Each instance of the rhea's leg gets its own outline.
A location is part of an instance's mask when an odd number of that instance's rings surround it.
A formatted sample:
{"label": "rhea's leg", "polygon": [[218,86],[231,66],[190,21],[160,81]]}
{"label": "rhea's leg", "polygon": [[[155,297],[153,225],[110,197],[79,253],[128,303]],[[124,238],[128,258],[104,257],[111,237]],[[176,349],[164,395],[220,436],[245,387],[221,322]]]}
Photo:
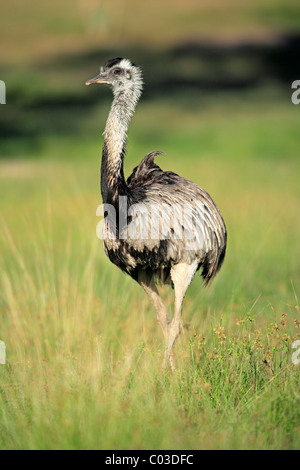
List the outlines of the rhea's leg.
{"label": "rhea's leg", "polygon": [[181,263],[174,265],[171,269],[171,278],[173,282],[174,286],[175,294],[175,301],[174,316],[169,326],[169,331],[167,349],[165,357],[165,362],[169,362],[173,370],[174,368],[174,360],[172,356],[172,350],[174,346],[176,339],[181,331],[182,325],[182,306],[185,294],[194,276],[198,266],[198,262],[196,260],[193,264]]}
{"label": "rhea's leg", "polygon": [[163,331],[164,336],[166,344],[168,344],[168,332],[169,322],[168,311],[159,294],[153,278],[153,277],[148,276],[144,270],[139,270],[138,281],[140,285],[141,285],[149,297],[152,304],[156,311],[157,315],[157,319]]}

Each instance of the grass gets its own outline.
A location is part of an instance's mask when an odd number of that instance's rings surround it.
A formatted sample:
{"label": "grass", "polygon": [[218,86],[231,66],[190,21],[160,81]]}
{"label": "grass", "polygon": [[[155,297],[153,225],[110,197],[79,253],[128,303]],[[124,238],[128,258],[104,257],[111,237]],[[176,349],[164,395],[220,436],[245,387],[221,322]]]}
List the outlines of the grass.
{"label": "grass", "polygon": [[[193,0],[156,2],[79,0],[42,4],[12,0],[1,5],[0,30],[2,48],[0,77],[7,84],[7,104],[0,111],[0,339],[6,343],[7,363],[0,366],[0,449],[299,449],[299,365],[292,363],[293,343],[299,336],[300,257],[299,180],[299,108],[291,103],[291,82],[299,77],[296,58],[300,9],[297,0],[256,0],[242,4],[236,0],[200,2]],[[157,158],[159,164],[199,183],[214,196],[228,227],[228,248],[223,268],[209,289],[202,289],[199,275],[194,279],[185,298],[183,319],[184,331],[175,347],[177,368],[174,373],[160,369],[164,352],[163,336],[147,298],[141,288],[109,262],[96,235],[96,208],[101,202],[99,191],[99,163],[102,132],[111,97],[108,91],[84,88],[84,83],[108,57],[127,56],[143,66],[146,90],[130,129],[125,175],[151,150],[163,150],[165,155]],[[172,294],[164,291],[167,303],[172,309]]]}
{"label": "grass", "polygon": [[[99,203],[99,160],[101,136],[46,137],[28,159],[27,148],[14,147],[19,160],[3,159],[0,163],[1,258],[0,263],[0,339],[6,342],[7,364],[0,366],[0,449],[299,449],[299,366],[292,364],[292,342],[299,337],[299,216],[299,158],[298,109],[285,100],[255,105],[250,97],[242,105],[229,98],[199,110],[181,110],[180,124],[175,114],[176,106],[159,100],[141,104],[129,133],[129,152],[126,161],[127,174],[146,152],[157,149],[167,152],[159,162],[164,169],[172,169],[198,182],[213,195],[225,218],[229,234],[228,251],[223,268],[210,289],[202,289],[199,276],[193,281],[184,303],[184,332],[176,347],[177,371],[161,371],[164,348],[162,335],[149,302],[137,284],[117,270],[106,258],[96,234],[96,208]],[[166,125],[157,121],[158,114]]]}

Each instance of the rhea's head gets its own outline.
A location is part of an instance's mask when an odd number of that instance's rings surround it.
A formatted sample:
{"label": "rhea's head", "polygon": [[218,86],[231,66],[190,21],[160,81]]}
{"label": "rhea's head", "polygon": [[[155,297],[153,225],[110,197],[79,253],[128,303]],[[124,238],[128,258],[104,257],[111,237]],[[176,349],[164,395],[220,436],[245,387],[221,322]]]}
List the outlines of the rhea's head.
{"label": "rhea's head", "polygon": [[114,93],[116,92],[135,89],[141,90],[142,86],[142,76],[141,69],[127,59],[120,58],[117,58],[106,61],[105,63],[100,69],[100,73],[94,77],[86,81],[85,85],[100,84],[106,84],[110,85],[113,89]]}

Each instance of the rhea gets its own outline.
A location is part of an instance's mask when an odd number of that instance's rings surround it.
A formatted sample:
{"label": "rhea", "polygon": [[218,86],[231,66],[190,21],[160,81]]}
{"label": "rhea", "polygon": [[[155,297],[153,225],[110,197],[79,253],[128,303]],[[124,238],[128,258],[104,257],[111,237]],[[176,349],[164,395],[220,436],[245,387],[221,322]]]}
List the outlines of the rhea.
{"label": "rhea", "polygon": [[[143,81],[141,69],[128,59],[116,58],[106,62],[101,68],[99,74],[86,82],[86,85],[97,84],[111,85],[114,97],[105,128],[101,167],[101,192],[105,209],[102,240],[105,252],[111,261],[141,285],[147,294],[157,314],[157,319],[162,329],[165,341],[164,365],[175,366],[173,351],[174,344],[182,328],[182,305],[187,290],[195,274],[199,269],[203,279],[203,284],[208,285],[221,267],[225,255],[227,234],[224,221],[216,205],[208,193],[195,183],[170,171],[164,171],[153,161],[161,152],[150,152],[133,171],[130,177],[125,181],[123,167],[126,145],[128,126],[142,92]],[[172,285],[175,293],[174,313],[171,319],[158,290],[159,283]]]}

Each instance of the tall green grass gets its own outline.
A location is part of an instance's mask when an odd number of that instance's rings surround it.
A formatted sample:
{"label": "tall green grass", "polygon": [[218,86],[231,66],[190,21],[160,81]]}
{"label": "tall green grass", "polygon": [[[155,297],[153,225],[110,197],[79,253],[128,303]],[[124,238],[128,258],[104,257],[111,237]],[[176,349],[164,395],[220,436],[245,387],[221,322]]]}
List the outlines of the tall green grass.
{"label": "tall green grass", "polygon": [[[185,127],[181,127],[169,106],[155,103],[141,106],[130,130],[129,151],[126,163],[126,173],[150,150],[163,150],[167,153],[158,162],[165,169],[170,169],[198,182],[213,195],[227,223],[229,236],[228,250],[223,268],[210,289],[201,289],[201,280],[197,275],[188,291],[184,306],[184,330],[175,349],[177,368],[174,373],[160,369],[164,351],[163,337],[149,302],[140,287],[109,263],[96,236],[96,208],[99,203],[99,162],[101,139],[46,139],[38,151],[42,159],[1,160],[0,165],[0,250],[0,339],[6,342],[7,364],[0,366],[0,449],[7,449],[259,449],[295,449],[299,447],[299,367],[292,362],[292,342],[298,338],[299,316],[299,173],[297,116],[295,106],[282,104],[279,112],[270,104],[258,113],[249,103],[242,109],[231,109],[225,105],[197,112],[182,111]],[[172,292],[166,301],[172,309]],[[158,114],[166,125],[157,122]]]}

